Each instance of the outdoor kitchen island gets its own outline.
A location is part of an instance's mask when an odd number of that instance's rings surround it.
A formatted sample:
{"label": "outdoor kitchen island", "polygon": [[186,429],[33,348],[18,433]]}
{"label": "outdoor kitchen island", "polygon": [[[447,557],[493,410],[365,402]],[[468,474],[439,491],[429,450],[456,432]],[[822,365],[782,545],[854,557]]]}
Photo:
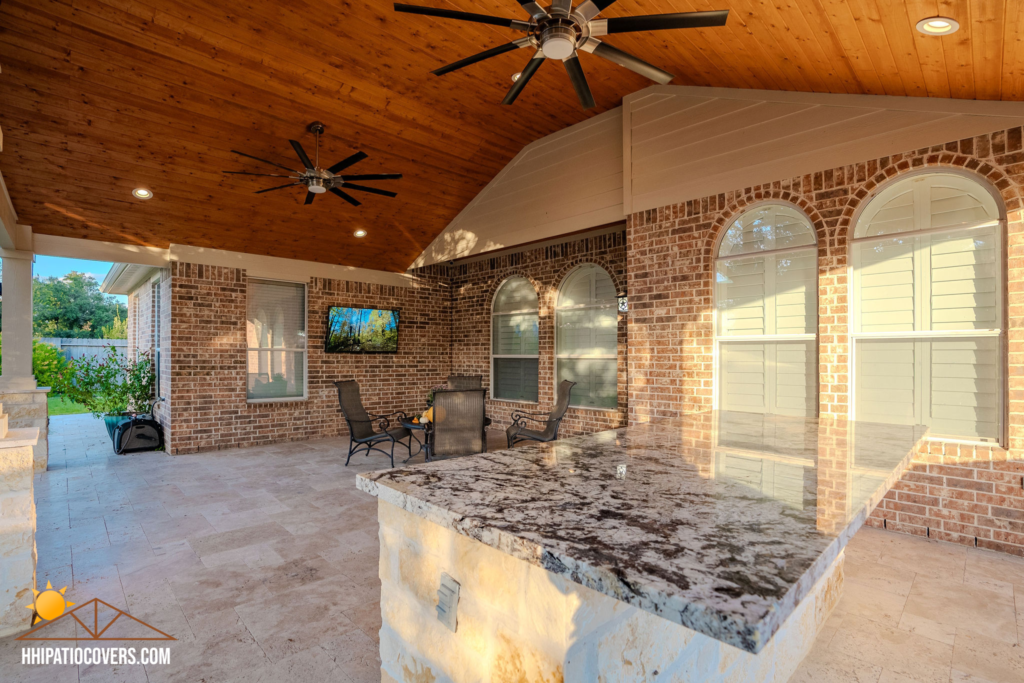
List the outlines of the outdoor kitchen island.
{"label": "outdoor kitchen island", "polygon": [[594,681],[786,681],[803,658],[841,595],[843,550],[866,517],[907,466],[926,428],[743,413],[712,412],[643,424],[524,448],[359,475],[359,488],[378,497],[382,626],[379,634],[383,681]]}

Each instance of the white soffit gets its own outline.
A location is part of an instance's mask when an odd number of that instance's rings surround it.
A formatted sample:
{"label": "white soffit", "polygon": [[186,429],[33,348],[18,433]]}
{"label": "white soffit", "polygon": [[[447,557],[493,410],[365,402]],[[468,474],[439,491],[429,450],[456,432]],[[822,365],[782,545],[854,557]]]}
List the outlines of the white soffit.
{"label": "white soffit", "polygon": [[410,267],[415,268],[535,241],[623,220],[622,108],[619,107],[531,143],[524,148],[458,215]]}
{"label": "white soffit", "polygon": [[623,104],[624,212],[632,213],[725,192],[997,131],[1024,124],[1024,103],[860,95],[846,95],[677,86],[653,86],[626,97]]}
{"label": "white soffit", "polygon": [[111,267],[100,286],[100,290],[105,294],[127,295],[136,290],[139,286],[153,277],[161,269],[151,266],[137,264],[115,263]]}

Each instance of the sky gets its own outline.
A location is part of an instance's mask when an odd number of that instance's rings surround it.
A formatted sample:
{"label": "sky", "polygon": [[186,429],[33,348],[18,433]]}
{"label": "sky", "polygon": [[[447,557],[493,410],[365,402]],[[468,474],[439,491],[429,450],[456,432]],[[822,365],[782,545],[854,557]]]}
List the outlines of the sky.
{"label": "sky", "polygon": [[[41,278],[53,277],[62,278],[72,271],[76,271],[92,275],[100,284],[113,264],[108,262],[37,255],[33,268],[33,276]],[[127,297],[123,295],[114,295],[120,303],[127,303]]]}

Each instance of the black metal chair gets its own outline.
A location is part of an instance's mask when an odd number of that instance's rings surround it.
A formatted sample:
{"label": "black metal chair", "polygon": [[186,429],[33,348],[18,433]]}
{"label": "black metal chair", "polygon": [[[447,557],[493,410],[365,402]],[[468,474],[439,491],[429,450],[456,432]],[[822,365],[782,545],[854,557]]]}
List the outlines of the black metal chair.
{"label": "black metal chair", "polygon": [[[367,413],[362,404],[358,382],[354,380],[335,381],[334,383],[338,390],[339,402],[350,432],[349,450],[345,465],[348,466],[352,455],[359,451],[361,447],[365,447],[367,457],[373,450],[388,456],[394,468],[394,443],[402,443],[402,439],[408,438],[410,442],[407,446],[411,452],[412,433],[404,427],[391,427],[390,418],[398,416],[402,419],[407,419],[406,413],[399,411],[380,415]],[[385,451],[377,445],[387,441],[391,442],[390,452]],[[378,424],[380,431],[374,431],[374,423]]]}
{"label": "black metal chair", "polygon": [[482,376],[468,376],[450,375],[447,379],[447,385],[450,390],[463,390],[480,389],[482,385]]}
{"label": "black metal chair", "polygon": [[[463,390],[480,389],[482,386],[482,376],[468,376],[450,375],[447,379],[448,388],[452,390]],[[492,425],[492,420],[485,415],[484,420],[484,434],[485,452],[486,450],[486,428]]]}
{"label": "black metal chair", "polygon": [[[555,406],[550,413],[537,412],[533,413],[517,411],[512,413],[512,424],[507,428],[506,432],[508,447],[512,448],[517,442],[526,441],[550,442],[557,439],[560,424],[568,408],[572,389],[576,383],[563,379],[558,388]],[[543,429],[531,429],[527,427],[528,421],[543,425]],[[534,416],[544,415],[547,419],[540,419]]]}
{"label": "black metal chair", "polygon": [[427,435],[429,446],[428,457],[469,455],[486,452],[486,435],[484,429],[484,416],[486,389],[477,389],[463,390],[439,390],[434,393],[433,418],[427,427]]}

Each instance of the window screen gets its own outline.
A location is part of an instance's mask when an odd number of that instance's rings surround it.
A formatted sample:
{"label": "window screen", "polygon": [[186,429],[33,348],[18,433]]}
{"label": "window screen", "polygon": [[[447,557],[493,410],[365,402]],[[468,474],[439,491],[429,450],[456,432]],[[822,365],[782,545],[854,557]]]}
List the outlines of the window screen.
{"label": "window screen", "polygon": [[1002,398],[1001,225],[994,197],[973,179],[953,174],[930,174],[906,178],[881,191],[866,208],[856,226],[852,253],[854,317],[853,324],[855,417],[862,421],[928,425],[934,435],[997,441],[1001,433]]}
{"label": "window screen", "polygon": [[495,294],[492,316],[492,389],[494,398],[510,400],[538,401],[538,301],[536,291],[532,283],[524,277],[512,277],[505,281]]}
{"label": "window screen", "polygon": [[718,349],[717,387],[719,408],[726,410],[804,416],[817,414],[817,252],[813,227],[802,213],[786,205],[765,205],[743,214],[730,227],[723,238],[716,263],[716,341]]}
{"label": "window screen", "polygon": [[305,398],[306,392],[306,292],[304,284],[250,279],[248,284],[247,323],[247,398],[253,400]]}
{"label": "window screen", "polygon": [[586,264],[576,269],[567,277],[559,291],[556,309],[556,384],[567,379],[576,383],[571,396],[571,404],[575,406],[605,408],[616,408],[618,403],[617,386],[618,296],[612,279],[604,269],[594,264]]}

